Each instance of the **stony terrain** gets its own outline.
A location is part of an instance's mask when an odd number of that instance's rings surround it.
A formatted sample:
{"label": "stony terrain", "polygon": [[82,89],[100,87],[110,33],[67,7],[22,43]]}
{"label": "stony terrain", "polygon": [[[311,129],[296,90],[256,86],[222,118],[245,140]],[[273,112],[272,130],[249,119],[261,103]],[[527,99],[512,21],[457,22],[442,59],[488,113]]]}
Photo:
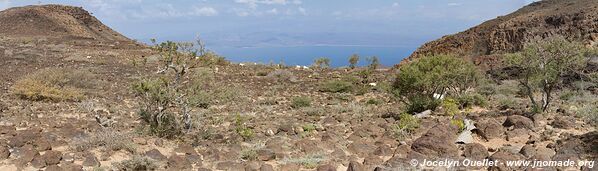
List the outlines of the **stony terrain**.
{"label": "stony terrain", "polygon": [[[59,6],[30,7],[9,9],[0,13],[0,21],[11,20],[10,15],[47,10],[60,16],[69,14],[73,11],[84,16],[74,17],[79,24],[65,29],[86,32],[91,39],[82,39],[51,33],[53,39],[74,40],[57,42],[32,33],[26,36],[3,32],[0,41],[0,164],[0,170],[118,170],[134,166],[138,169],[177,170],[320,170],[324,171],[341,170],[412,170],[411,160],[435,159],[518,160],[594,160],[598,159],[598,131],[573,109],[574,105],[596,103],[596,87],[587,87],[580,90],[587,94],[583,97],[559,100],[557,107],[544,114],[531,114],[524,97],[517,95],[512,80],[497,80],[496,94],[487,96],[489,104],[461,110],[466,118],[474,123],[471,139],[466,142],[456,142],[460,129],[450,123],[451,117],[442,115],[442,109],[418,116],[420,120],[419,127],[409,135],[398,132],[395,126],[402,122],[398,117],[403,106],[387,91],[395,71],[388,69],[377,69],[359,91],[337,93],[320,91],[321,84],[328,81],[356,78],[362,69],[319,69],[283,66],[275,64],[230,63],[196,69],[213,99],[208,107],[193,109],[195,128],[184,136],[171,139],[159,138],[145,133],[138,115],[140,99],[132,93],[131,84],[143,77],[151,76],[157,69],[157,56],[146,46],[136,44],[114,34],[97,33],[94,29],[111,30],[97,23],[88,25],[78,20],[93,18],[79,8]],[[33,75],[51,71],[62,73],[80,73],[72,79],[83,80],[81,88],[84,98],[76,100],[31,100],[15,94],[16,83]],[[531,168],[511,168],[500,166],[489,168],[451,168],[456,169],[525,170]],[[296,97],[310,97],[309,105],[294,107]],[[251,130],[252,134],[243,134],[238,130]],[[578,167],[561,169],[578,170],[587,168]],[[27,19],[40,17],[19,15]],[[427,168],[441,171],[447,168]],[[1,28],[16,26],[0,25]],[[142,66],[139,61],[148,61]]]}
{"label": "stony terrain", "polygon": [[598,1],[592,0],[546,0],[533,3],[505,16],[501,16],[495,19],[487,21],[477,26],[456,34],[445,36],[439,39],[425,44],[416,50],[407,60],[415,59],[418,55],[433,53],[457,53],[476,58],[481,61],[488,62],[495,60],[492,55],[518,51],[522,48],[525,43],[539,39],[559,35],[571,40],[579,41],[591,46],[597,44],[598,40],[598,6]]}

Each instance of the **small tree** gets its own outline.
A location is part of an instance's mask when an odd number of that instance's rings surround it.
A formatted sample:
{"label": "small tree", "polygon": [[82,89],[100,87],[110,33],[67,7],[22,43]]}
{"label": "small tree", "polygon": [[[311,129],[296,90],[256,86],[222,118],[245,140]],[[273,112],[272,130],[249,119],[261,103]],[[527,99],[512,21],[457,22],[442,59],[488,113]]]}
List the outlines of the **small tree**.
{"label": "small tree", "polygon": [[160,77],[143,80],[133,85],[136,94],[142,98],[142,108],[140,112],[141,119],[150,126],[150,132],[161,137],[173,137],[191,128],[191,108],[195,106],[194,102],[200,102],[194,97],[202,92],[200,86],[193,85],[189,73],[201,64],[201,58],[214,57],[205,50],[205,45],[199,40],[195,43],[177,43],[169,41],[158,44],[155,44],[155,40],[151,40],[155,45],[151,48],[161,56],[159,68],[157,72]]}
{"label": "small tree", "polygon": [[325,69],[330,67],[330,59],[326,57],[320,57],[322,58],[317,58],[314,62],[314,67],[322,69]]}
{"label": "small tree", "polygon": [[420,112],[430,109],[434,109],[439,105],[439,100],[434,98],[434,94],[438,94],[443,95],[447,94],[458,97],[469,89],[476,86],[480,77],[477,68],[470,62],[460,58],[450,55],[436,55],[434,56],[424,56],[399,68],[399,72],[392,86],[393,92],[399,100],[407,105],[409,113]]}
{"label": "small tree", "polygon": [[[554,91],[562,82],[562,77],[568,73],[579,73],[586,66],[587,62],[586,56],[589,50],[579,43],[570,42],[561,37],[559,37],[527,44],[521,52],[507,55],[505,62],[507,66],[516,68],[520,70],[517,79],[520,85],[524,88],[524,92],[530,100],[535,111],[539,113],[540,109],[544,113],[548,108],[552,99],[552,95]],[[541,104],[539,104],[534,95],[537,91],[541,93]]]}
{"label": "small tree", "polygon": [[378,68],[380,64],[379,60],[377,56],[371,56],[373,57],[368,57],[367,60],[369,62],[368,69],[373,70],[371,71],[375,71]]}
{"label": "small tree", "polygon": [[360,58],[359,56],[360,55],[354,54],[350,56],[349,61],[350,66],[349,64],[349,66],[351,69],[355,69]]}

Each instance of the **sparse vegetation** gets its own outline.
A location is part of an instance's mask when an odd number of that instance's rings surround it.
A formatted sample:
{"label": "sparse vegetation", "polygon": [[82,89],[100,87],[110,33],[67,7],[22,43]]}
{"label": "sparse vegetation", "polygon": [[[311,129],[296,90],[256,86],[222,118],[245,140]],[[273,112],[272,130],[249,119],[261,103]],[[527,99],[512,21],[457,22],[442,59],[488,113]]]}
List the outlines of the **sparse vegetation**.
{"label": "sparse vegetation", "polygon": [[442,101],[441,105],[440,105],[443,111],[445,116],[454,116],[460,113],[459,107],[456,100],[455,100],[451,98],[447,98]]}
{"label": "sparse vegetation", "polygon": [[282,161],[285,163],[292,163],[299,164],[308,169],[312,169],[317,167],[320,163],[325,161],[326,159],[324,155],[318,154],[311,154],[302,157],[296,158],[286,158]]}
{"label": "sparse vegetation", "polygon": [[241,136],[244,140],[248,140],[253,138],[254,134],[253,129],[246,126],[246,118],[242,116],[239,114],[238,113],[235,117],[235,130],[239,136]]}
{"label": "sparse vegetation", "polygon": [[129,171],[138,171],[151,170],[155,170],[159,169],[159,167],[156,161],[148,157],[143,156],[139,156],[135,155],[131,159],[125,160],[124,161],[113,164],[113,166],[117,168],[118,170]]}
{"label": "sparse vegetation", "polygon": [[78,151],[89,151],[95,149],[93,148],[101,147],[105,150],[116,151],[121,150],[125,150],[135,154],[136,150],[136,146],[129,140],[133,137],[130,134],[122,133],[107,129],[108,130],[104,130],[96,132],[87,137],[76,138],[72,141],[70,145],[73,150]]}
{"label": "sparse vegetation", "polygon": [[[551,104],[554,92],[562,82],[562,78],[565,74],[572,73],[579,73],[582,68],[586,66],[586,56],[589,51],[581,44],[570,42],[561,37],[548,39],[533,43],[527,44],[523,50],[519,53],[507,55],[505,64],[511,67],[518,68],[520,71],[517,79],[519,83],[523,88],[523,92],[529,99],[532,105],[534,111],[538,111],[545,112]],[[541,93],[540,99],[541,103],[539,103],[535,94]]]}
{"label": "sparse vegetation", "polygon": [[301,97],[296,97],[292,98],[291,103],[291,107],[294,108],[300,108],[307,107],[311,106],[311,102],[312,102],[311,98],[303,96],[299,96]]}
{"label": "sparse vegetation", "polygon": [[349,67],[352,69],[355,69],[360,58],[359,55],[355,54],[354,54],[350,56],[349,59],[349,65],[350,63]]}
{"label": "sparse vegetation", "polygon": [[322,58],[318,58],[314,60],[313,68],[314,67],[320,69],[326,69],[330,67],[330,59],[326,57],[320,57]]}
{"label": "sparse vegetation", "polygon": [[433,56],[426,56],[402,66],[393,84],[393,92],[401,102],[405,103],[408,107],[408,113],[421,112],[430,109],[435,109],[439,103],[433,96],[436,94],[442,95],[447,94],[455,97],[459,97],[468,90],[476,86],[479,79],[479,74],[476,67],[472,63],[450,55],[437,55]]}
{"label": "sparse vegetation", "polygon": [[349,82],[338,80],[329,80],[331,81],[327,81],[321,84],[319,90],[322,92],[341,93],[351,92],[353,89],[353,84]]}
{"label": "sparse vegetation", "polygon": [[406,138],[411,135],[412,132],[419,128],[420,124],[420,123],[419,119],[410,114],[406,113],[403,113],[399,115],[399,123],[393,126],[393,130],[396,138],[400,140],[402,140]]}
{"label": "sparse vegetation", "polygon": [[474,106],[484,107],[487,105],[487,101],[485,97],[479,94],[475,93],[467,93],[457,98],[457,100],[459,104],[459,108],[463,109],[470,108]]}
{"label": "sparse vegetation", "polygon": [[31,74],[30,74],[19,80],[12,86],[13,93],[21,98],[36,101],[51,101],[55,102],[64,101],[77,101],[82,100],[85,96],[85,89],[92,88],[97,82],[93,79],[93,75],[91,73],[80,70],[76,70],[72,71],[64,69],[44,69]]}
{"label": "sparse vegetation", "polygon": [[[195,43],[178,43],[167,41],[153,46],[153,50],[160,54],[161,59],[160,62],[161,67],[157,73],[162,77],[146,79],[139,82],[133,85],[133,89],[138,96],[142,98],[142,107],[139,113],[143,122],[149,126],[150,133],[162,137],[173,138],[192,128],[191,108],[195,106],[205,106],[205,99],[206,93],[202,88],[201,84],[194,84],[189,74],[194,72],[204,59],[210,59],[215,58],[214,54],[207,51],[202,41],[200,39]],[[218,63],[207,63],[210,65]]]}
{"label": "sparse vegetation", "polygon": [[371,56],[373,57],[369,57],[365,60],[367,60],[369,64],[368,65],[368,70],[373,71],[375,71],[380,65],[380,64],[379,60],[377,56]]}

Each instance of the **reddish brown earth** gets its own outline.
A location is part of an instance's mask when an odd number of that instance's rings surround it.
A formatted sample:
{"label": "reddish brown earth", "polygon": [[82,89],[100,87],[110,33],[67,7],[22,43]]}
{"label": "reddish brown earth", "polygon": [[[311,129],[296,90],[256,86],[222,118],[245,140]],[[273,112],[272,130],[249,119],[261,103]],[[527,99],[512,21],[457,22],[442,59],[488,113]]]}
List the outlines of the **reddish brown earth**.
{"label": "reddish brown earth", "polygon": [[409,61],[417,58],[418,56],[428,54],[444,54],[448,53],[459,54],[463,56],[469,56],[479,61],[489,61],[496,60],[496,56],[492,55],[519,51],[525,43],[539,39],[555,36],[562,36],[572,41],[578,41],[590,46],[596,46],[598,41],[598,1],[594,0],[545,0],[533,3],[522,8],[510,14],[487,21],[479,25],[462,32],[445,36],[437,40],[426,43],[419,48],[404,61]]}
{"label": "reddish brown earth", "polygon": [[[514,106],[504,110],[494,96],[488,98],[489,106],[461,110],[465,117],[473,121],[477,128],[472,131],[472,144],[455,143],[457,128],[449,124],[452,117],[442,115],[442,109],[432,112],[429,117],[422,118],[419,128],[403,137],[397,135],[396,125],[403,122],[397,118],[402,106],[386,91],[394,76],[391,70],[377,70],[368,81],[376,84],[367,84],[361,92],[332,93],[319,91],[320,84],[329,80],[358,79],[358,69],[300,69],[284,66],[256,64],[222,64],[214,68],[203,66],[192,72],[205,74],[206,89],[222,92],[208,108],[193,108],[194,129],[180,138],[166,139],[150,135],[140,129],[143,125],[138,114],[141,99],[132,93],[131,85],[141,78],[153,76],[157,70],[158,56],[144,46],[131,44],[128,39],[113,31],[80,8],[54,5],[14,8],[0,12],[0,129],[0,170],[118,170],[120,162],[143,163],[135,158],[145,158],[155,165],[157,170],[264,170],[394,170],[408,168],[411,160],[447,158],[458,160],[469,159],[532,160],[597,160],[598,135],[594,127],[578,116],[565,101],[554,102],[562,106],[543,114],[529,114],[525,98],[510,94],[508,98],[515,101]],[[61,69],[66,72],[83,71],[94,85],[84,90],[85,98],[79,101],[34,101],[14,95],[15,82],[44,69]],[[292,99],[299,96],[312,98],[311,107],[291,108]],[[252,137],[244,138],[237,132],[239,116],[243,118],[241,125],[255,133]],[[477,169],[512,170],[524,170],[520,168],[484,167]],[[594,93],[581,100],[598,99]],[[500,88],[514,88],[507,81]],[[139,65],[144,58],[148,65]],[[379,103],[369,103],[373,98]],[[578,170],[583,168],[558,168]]]}

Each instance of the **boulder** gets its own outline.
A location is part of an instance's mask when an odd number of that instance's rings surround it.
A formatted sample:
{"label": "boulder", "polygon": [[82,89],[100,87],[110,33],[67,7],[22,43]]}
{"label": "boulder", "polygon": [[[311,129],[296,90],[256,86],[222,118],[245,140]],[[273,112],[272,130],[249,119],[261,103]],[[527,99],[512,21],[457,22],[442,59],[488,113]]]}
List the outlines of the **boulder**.
{"label": "boulder", "polygon": [[477,143],[472,143],[470,144],[466,144],[464,147],[463,156],[469,159],[476,160],[482,160],[488,157],[489,156],[488,151],[484,145]]}
{"label": "boulder", "polygon": [[481,122],[478,122],[475,124],[477,128],[475,132],[487,140],[493,139],[496,138],[502,138],[502,135],[503,137],[505,131],[503,126],[497,121],[493,119],[489,119]]}
{"label": "boulder", "polygon": [[575,118],[570,116],[562,116],[558,115],[560,116],[556,116],[554,120],[551,124],[554,128],[567,129],[574,128],[575,126]]}
{"label": "boulder", "polygon": [[458,148],[454,143],[457,137],[456,135],[458,128],[447,125],[441,124],[433,127],[421,137],[415,140],[412,145],[411,149],[424,155],[430,156],[441,157],[452,157],[458,155]]}
{"label": "boulder", "polygon": [[519,115],[511,115],[510,117],[509,115],[503,124],[503,126],[508,127],[514,126],[512,127],[517,128],[533,129],[534,125],[533,121],[529,118]]}

